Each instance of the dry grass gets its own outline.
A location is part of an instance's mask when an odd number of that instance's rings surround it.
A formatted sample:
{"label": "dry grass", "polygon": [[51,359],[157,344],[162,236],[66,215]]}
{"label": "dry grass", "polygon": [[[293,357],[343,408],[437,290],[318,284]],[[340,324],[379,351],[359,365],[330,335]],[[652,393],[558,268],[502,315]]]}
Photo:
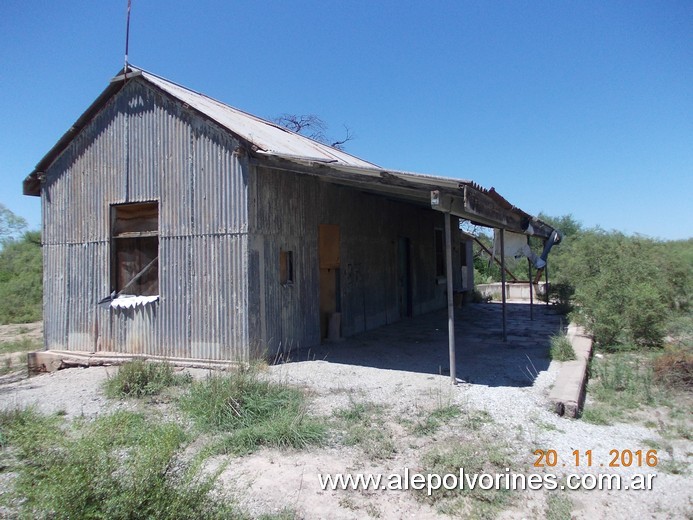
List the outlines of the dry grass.
{"label": "dry grass", "polygon": [[662,354],[654,358],[653,363],[654,378],[657,382],[679,390],[691,390],[693,387],[693,354],[690,349],[676,348],[669,348]]}

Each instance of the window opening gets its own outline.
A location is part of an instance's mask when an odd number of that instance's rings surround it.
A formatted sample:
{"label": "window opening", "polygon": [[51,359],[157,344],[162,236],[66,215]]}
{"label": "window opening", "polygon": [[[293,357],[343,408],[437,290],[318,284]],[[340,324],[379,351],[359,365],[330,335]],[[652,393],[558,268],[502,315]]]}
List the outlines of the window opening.
{"label": "window opening", "polygon": [[294,282],[293,257],[293,251],[288,251],[280,250],[280,283],[284,285],[285,284],[290,284]]}
{"label": "window opening", "polygon": [[446,263],[443,230],[441,229],[435,229],[434,231],[435,251],[436,277],[446,277]]}
{"label": "window opening", "polygon": [[144,296],[153,296],[159,293],[158,258],[159,235],[158,230],[158,202],[139,203],[112,205],[112,289],[118,294]]}

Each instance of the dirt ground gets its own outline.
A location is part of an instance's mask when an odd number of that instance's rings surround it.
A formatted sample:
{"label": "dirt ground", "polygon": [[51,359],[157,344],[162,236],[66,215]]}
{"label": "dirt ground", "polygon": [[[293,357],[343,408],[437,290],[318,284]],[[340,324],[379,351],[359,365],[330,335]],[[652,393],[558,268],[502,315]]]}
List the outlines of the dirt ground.
{"label": "dirt ground", "polygon": [[[460,443],[503,444],[512,455],[511,472],[616,473],[628,478],[637,473],[655,473],[653,491],[618,490],[604,491],[515,491],[496,517],[504,519],[544,518],[552,494],[568,504],[572,518],[693,518],[690,467],[693,450],[692,442],[679,439],[672,443],[671,453],[659,452],[660,462],[677,461],[677,472],[666,471],[664,463],[655,468],[641,467],[597,468],[610,460],[610,450],[644,450],[663,439],[657,429],[637,424],[596,425],[558,417],[549,410],[547,396],[558,372],[558,364],[547,360],[546,334],[560,325],[557,318],[541,313],[536,324],[527,320],[522,306],[510,313],[514,342],[497,343],[497,310],[481,306],[491,324],[471,334],[487,339],[461,349],[469,355],[465,366],[464,354],[457,372],[467,381],[454,387],[436,359],[445,344],[444,315],[437,315],[394,329],[390,326],[314,352],[298,352],[292,361],[267,367],[264,373],[273,380],[298,385],[309,393],[311,413],[328,417],[356,403],[373,404],[378,411],[373,427],[386,434],[380,437],[391,440],[392,451],[368,450],[361,445],[347,446],[335,434],[326,445],[304,451],[263,449],[242,457],[217,456],[208,460],[206,471],[224,467],[219,477],[223,493],[228,493],[254,516],[289,509],[305,519],[416,518],[446,518],[443,513],[410,491],[322,491],[317,476],[321,473],[377,473],[385,475],[423,470],[422,455],[435,448],[445,449]],[[105,398],[101,385],[117,367],[94,367],[86,369],[71,369],[0,384],[1,408],[32,405],[46,413],[63,413],[67,418],[99,416],[119,408],[144,409],[155,406],[145,401],[116,401]],[[463,413],[445,422],[437,432],[424,435],[413,433],[412,425],[437,408],[453,405]],[[533,468],[535,450],[556,450],[560,463],[554,468]],[[591,450],[595,468],[577,467],[570,461],[574,450]],[[387,342],[398,349],[390,362],[382,350]],[[206,377],[207,370],[189,369],[195,378]],[[428,362],[418,362],[415,353],[424,349]],[[473,360],[468,348],[475,348],[481,355]],[[0,338],[12,335],[0,329]],[[159,409],[167,417],[176,413]]]}
{"label": "dirt ground", "polygon": [[0,343],[13,341],[25,338],[40,343],[43,338],[43,326],[42,322],[34,322],[36,323],[0,325]]}

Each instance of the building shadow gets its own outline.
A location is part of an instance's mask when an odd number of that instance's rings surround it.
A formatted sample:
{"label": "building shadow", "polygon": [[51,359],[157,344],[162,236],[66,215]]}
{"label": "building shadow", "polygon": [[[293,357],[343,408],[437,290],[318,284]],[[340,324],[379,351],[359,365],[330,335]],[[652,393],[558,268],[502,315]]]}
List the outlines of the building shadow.
{"label": "building shadow", "polygon": [[[565,319],[544,304],[535,304],[533,310],[534,320],[530,319],[530,307],[528,303],[507,303],[507,342],[502,341],[502,305],[498,303],[467,304],[455,311],[456,373],[458,380],[468,383],[490,386],[526,387],[532,385],[539,374],[549,368],[550,337],[561,330]],[[333,363],[438,375],[449,375],[449,356],[447,310],[441,310],[401,321],[339,341],[325,343],[317,347],[294,350],[285,362],[299,362],[322,360]]]}

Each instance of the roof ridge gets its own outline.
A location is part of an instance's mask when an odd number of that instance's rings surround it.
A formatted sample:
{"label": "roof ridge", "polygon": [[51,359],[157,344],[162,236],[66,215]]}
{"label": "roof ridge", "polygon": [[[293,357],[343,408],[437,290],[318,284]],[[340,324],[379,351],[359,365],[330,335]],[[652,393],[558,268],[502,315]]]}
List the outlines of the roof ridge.
{"label": "roof ridge", "polygon": [[139,72],[143,74],[145,78],[149,76],[155,78],[159,81],[167,83],[194,95],[199,96],[213,103],[226,110],[230,110],[250,118],[258,122],[269,126],[291,135],[310,142],[323,149],[323,153],[334,155],[334,160],[340,160],[339,155],[343,154],[363,162],[368,163],[375,168],[380,167],[346,151],[339,149],[310,137],[289,129],[279,124],[228,104],[216,98],[156,74],[134,65],[130,65],[130,69],[134,72]]}

